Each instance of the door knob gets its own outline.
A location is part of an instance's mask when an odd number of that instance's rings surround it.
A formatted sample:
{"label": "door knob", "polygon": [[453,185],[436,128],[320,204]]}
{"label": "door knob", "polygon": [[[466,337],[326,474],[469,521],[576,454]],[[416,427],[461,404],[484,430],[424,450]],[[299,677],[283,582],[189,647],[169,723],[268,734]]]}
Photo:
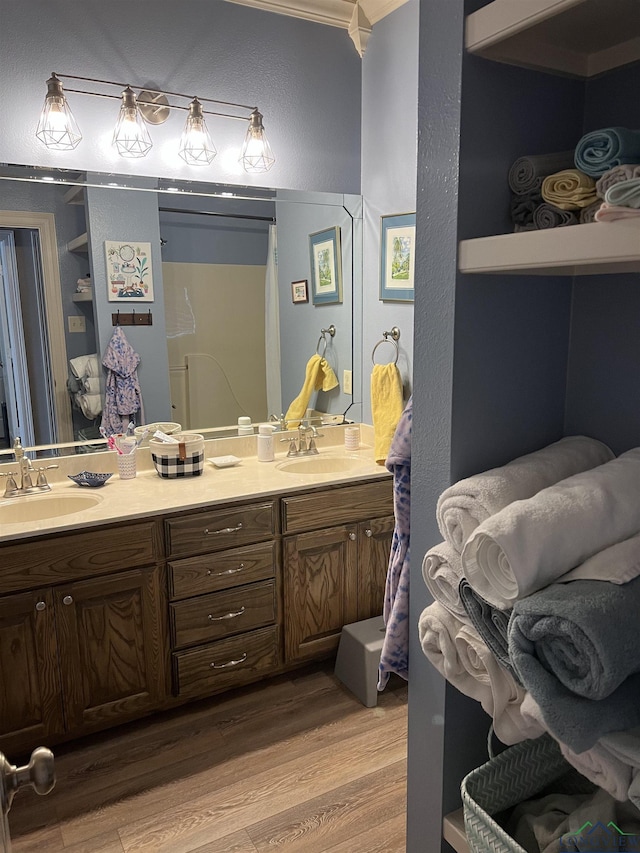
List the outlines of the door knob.
{"label": "door knob", "polygon": [[4,793],[2,809],[5,814],[9,811],[14,796],[17,790],[26,784],[30,784],[39,795],[49,794],[55,784],[54,755],[48,748],[40,747],[32,752],[29,764],[22,767],[12,766],[0,752],[0,793]]}
{"label": "door knob", "polygon": [[40,612],[45,610],[46,608],[46,603],[43,601],[38,601],[35,606],[35,609]]}
{"label": "door knob", "polygon": [[371,536],[372,538],[372,530],[368,528],[366,529],[365,530],[365,535],[370,538]]}
{"label": "door knob", "polygon": [[355,541],[356,539],[356,535],[354,532],[350,532],[348,535],[348,537],[351,541]]}

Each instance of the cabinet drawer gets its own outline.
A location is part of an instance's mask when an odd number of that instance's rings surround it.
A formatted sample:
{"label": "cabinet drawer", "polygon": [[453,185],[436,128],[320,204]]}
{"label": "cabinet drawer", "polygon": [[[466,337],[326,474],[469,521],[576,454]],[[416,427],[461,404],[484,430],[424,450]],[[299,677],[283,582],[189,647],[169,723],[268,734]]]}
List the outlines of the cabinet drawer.
{"label": "cabinet drawer", "polygon": [[165,521],[169,556],[179,556],[211,552],[260,541],[275,535],[275,505],[273,501],[264,503],[195,514]]}
{"label": "cabinet drawer", "polygon": [[383,516],[393,513],[393,496],[392,477],[384,480],[359,485],[333,489],[304,495],[283,498],[282,505],[283,534],[321,528]]}
{"label": "cabinet drawer", "polygon": [[277,631],[275,627],[269,627],[220,641],[207,646],[183,652],[177,652],[172,655],[175,670],[177,694],[181,697],[190,697],[203,696],[251,681],[273,670],[278,663]]}
{"label": "cabinet drawer", "polygon": [[160,524],[151,521],[132,524],[121,524],[102,529],[44,538],[0,547],[0,563],[2,570],[0,581],[0,591],[7,592],[34,588],[40,585],[77,580],[126,568],[142,567],[157,562],[161,553]]}
{"label": "cabinet drawer", "polygon": [[275,584],[272,580],[262,583],[189,599],[170,605],[174,645],[178,647],[214,641],[245,631],[256,629],[274,623],[276,611],[275,594]]}
{"label": "cabinet drawer", "polygon": [[210,555],[206,555],[169,562],[169,579],[171,598],[178,599],[213,592],[274,577],[275,573],[275,541],[260,544]]}

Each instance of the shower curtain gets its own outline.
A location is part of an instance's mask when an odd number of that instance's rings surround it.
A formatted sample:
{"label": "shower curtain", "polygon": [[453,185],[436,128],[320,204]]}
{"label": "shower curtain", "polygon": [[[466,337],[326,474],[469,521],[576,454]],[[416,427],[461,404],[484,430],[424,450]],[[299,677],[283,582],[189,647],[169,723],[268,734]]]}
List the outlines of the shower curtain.
{"label": "shower curtain", "polygon": [[266,358],[266,384],[267,410],[269,415],[273,414],[279,416],[282,411],[282,393],[281,389],[279,302],[277,270],[277,227],[275,223],[269,226],[269,236],[265,288],[265,336]]}

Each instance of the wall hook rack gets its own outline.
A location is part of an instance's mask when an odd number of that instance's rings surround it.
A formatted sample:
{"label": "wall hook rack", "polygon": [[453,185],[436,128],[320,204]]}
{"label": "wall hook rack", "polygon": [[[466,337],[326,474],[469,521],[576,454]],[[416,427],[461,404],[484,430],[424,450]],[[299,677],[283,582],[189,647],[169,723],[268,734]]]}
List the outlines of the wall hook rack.
{"label": "wall hook rack", "polygon": [[134,310],[129,313],[121,313],[118,309],[117,313],[112,313],[112,326],[152,326],[153,324],[151,309],[146,313],[138,313]]}

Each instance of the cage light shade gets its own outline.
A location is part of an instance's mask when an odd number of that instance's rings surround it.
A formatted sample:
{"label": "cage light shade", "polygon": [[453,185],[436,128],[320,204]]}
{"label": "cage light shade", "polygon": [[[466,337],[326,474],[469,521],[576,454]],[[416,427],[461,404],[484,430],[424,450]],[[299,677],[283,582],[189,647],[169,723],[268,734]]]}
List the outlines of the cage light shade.
{"label": "cage light shade", "polygon": [[138,158],[146,156],[152,147],[151,139],[138,110],[135,93],[130,87],[126,87],[122,94],[122,103],[114,132],[112,143],[116,148],[120,156],[127,158]]}
{"label": "cage light shade", "polygon": [[37,138],[47,147],[54,150],[70,150],[76,148],[82,138],[80,131],[64,95],[62,84],[54,73],[47,81],[47,93],[36,131]]}
{"label": "cage light shade", "polygon": [[276,161],[266,136],[261,115],[256,109],[251,114],[247,131],[241,154],[240,160],[246,172],[250,173],[267,172]]}
{"label": "cage light shade", "polygon": [[204,118],[201,105],[197,98],[194,98],[190,105],[189,112],[179,144],[179,155],[188,165],[209,165],[216,156],[217,152],[209,133]]}

